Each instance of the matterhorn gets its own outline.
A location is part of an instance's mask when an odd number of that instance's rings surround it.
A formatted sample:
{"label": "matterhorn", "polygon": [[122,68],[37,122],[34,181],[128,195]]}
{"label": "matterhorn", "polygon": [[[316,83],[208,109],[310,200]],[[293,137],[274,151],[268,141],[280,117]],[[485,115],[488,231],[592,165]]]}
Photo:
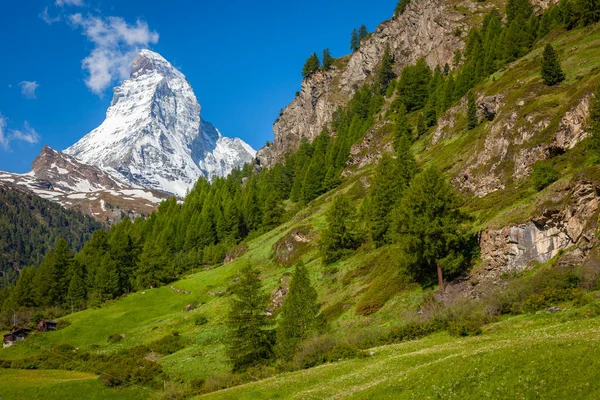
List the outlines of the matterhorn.
{"label": "matterhorn", "polygon": [[212,124],[202,119],[200,105],[186,77],[159,54],[143,49],[132,62],[130,78],[114,89],[114,96],[102,124],[64,152],[84,163],[96,166],[108,172],[116,178],[133,186],[162,191],[183,198],[201,176],[209,180],[219,176],[226,176],[234,169],[253,161],[256,152],[241,139],[224,137]]}

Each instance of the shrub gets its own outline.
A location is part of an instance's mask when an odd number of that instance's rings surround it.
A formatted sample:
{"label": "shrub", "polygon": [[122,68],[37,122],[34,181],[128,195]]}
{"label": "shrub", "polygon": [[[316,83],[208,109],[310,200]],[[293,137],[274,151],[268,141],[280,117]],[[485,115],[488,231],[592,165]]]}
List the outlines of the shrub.
{"label": "shrub", "polygon": [[158,340],[152,343],[149,347],[153,351],[162,355],[169,355],[174,353],[180,350],[186,346],[183,341],[178,332],[174,331],[173,333]]}
{"label": "shrub", "polygon": [[557,170],[550,164],[546,162],[539,162],[533,165],[532,179],[534,188],[538,191],[540,191],[548,186],[554,182],[559,179],[559,174]]}
{"label": "shrub", "polygon": [[206,316],[202,315],[197,315],[194,320],[194,324],[197,326],[201,326],[206,324],[207,322],[208,324],[208,319]]}
{"label": "shrub", "polygon": [[328,362],[338,361],[338,360],[356,357],[363,355],[362,351],[348,343],[342,341],[329,335],[319,335],[306,340],[299,345],[294,360],[294,364],[296,368],[308,368]]}
{"label": "shrub", "polygon": [[112,334],[110,334],[107,340],[108,343],[116,343],[120,342],[123,338],[120,334],[114,333]]}

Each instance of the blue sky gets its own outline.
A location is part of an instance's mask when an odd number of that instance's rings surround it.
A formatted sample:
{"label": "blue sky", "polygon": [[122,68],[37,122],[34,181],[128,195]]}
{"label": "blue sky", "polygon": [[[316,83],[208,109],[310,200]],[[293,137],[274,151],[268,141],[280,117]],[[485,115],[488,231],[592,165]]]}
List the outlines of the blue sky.
{"label": "blue sky", "polygon": [[114,60],[126,60],[131,52],[144,46],[158,52],[186,74],[203,108],[202,116],[219,128],[224,135],[240,137],[257,149],[273,138],[272,123],[300,87],[302,64],[311,53],[329,47],[334,56],[347,55],[351,30],[364,23],[371,32],[382,21],[391,17],[397,0],[307,0],[299,2],[236,0],[232,1],[152,0],[9,0],[0,5],[0,160],[0,170],[25,173],[44,143],[62,151],[101,123],[112,98],[112,88],[120,82],[123,66]]}

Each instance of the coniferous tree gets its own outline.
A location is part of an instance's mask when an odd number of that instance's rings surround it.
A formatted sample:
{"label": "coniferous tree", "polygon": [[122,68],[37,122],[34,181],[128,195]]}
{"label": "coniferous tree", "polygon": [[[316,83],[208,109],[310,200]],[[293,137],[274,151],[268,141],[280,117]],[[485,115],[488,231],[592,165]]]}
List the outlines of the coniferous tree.
{"label": "coniferous tree", "polygon": [[478,126],[477,108],[475,99],[473,93],[469,92],[467,96],[467,111],[468,129],[471,130]]}
{"label": "coniferous tree", "polygon": [[466,238],[463,227],[466,217],[459,209],[460,203],[460,197],[448,182],[439,169],[433,165],[414,177],[395,213],[394,220],[398,243],[404,246],[407,256],[411,259],[409,264],[416,278],[427,281],[437,271],[439,288],[443,294],[443,281],[442,272],[451,273],[457,273],[465,263],[465,246]]}
{"label": "coniferous tree", "polygon": [[421,114],[420,112],[417,122],[417,133],[418,137],[420,137],[424,136],[427,132],[428,128],[428,124],[424,112],[422,112]]}
{"label": "coniferous tree", "polygon": [[67,296],[68,301],[70,302],[72,306],[80,307],[83,306],[84,301],[86,297],[86,288],[85,283],[83,266],[79,262],[75,261],[72,265],[71,273],[70,274],[71,278],[69,284]]}
{"label": "coniferous tree", "polygon": [[357,51],[360,47],[360,42],[358,30],[356,29],[357,28],[353,29],[351,36],[350,47],[351,51],[353,52]]}
{"label": "coniferous tree", "polygon": [[590,135],[590,148],[596,152],[600,152],[600,86],[594,91],[593,95],[590,99],[590,107],[588,125],[588,131]]}
{"label": "coniferous tree", "polygon": [[327,47],[323,52],[322,61],[324,71],[328,71],[334,63],[335,59],[331,56],[330,51]]}
{"label": "coniferous tree", "polygon": [[73,254],[69,248],[66,240],[60,239],[57,243],[52,255],[52,283],[50,286],[50,290],[49,295],[52,300],[53,304],[58,305],[64,304],[66,297],[70,280],[68,274],[71,269],[71,265],[73,261]]}
{"label": "coniferous tree", "polygon": [[543,80],[546,85],[550,86],[555,85],[561,82],[566,78],[562,70],[559,62],[558,57],[553,47],[549,44],[547,44],[544,50],[541,71],[541,75]]}
{"label": "coniferous tree", "polygon": [[600,2],[597,0],[579,0],[579,6],[581,14],[581,19],[582,23],[586,26],[596,22],[600,21]]}
{"label": "coniferous tree", "polygon": [[411,143],[413,139],[413,133],[408,119],[406,110],[403,104],[401,104],[398,111],[394,133],[394,147],[397,151],[399,142],[403,139],[407,139]]}
{"label": "coniferous tree", "polygon": [[390,83],[396,76],[393,69],[394,58],[388,45],[386,48],[375,78],[375,92],[381,95],[386,94],[387,89]]}
{"label": "coniferous tree", "polygon": [[267,197],[264,203],[264,207],[262,215],[262,223],[263,227],[268,228],[274,228],[280,224],[283,216],[284,211],[282,206],[281,201],[275,192],[273,190]]}
{"label": "coniferous tree", "polygon": [[317,332],[323,327],[324,321],[321,314],[319,313],[320,309],[316,292],[311,283],[306,267],[300,262],[296,267],[290,284],[288,293],[281,310],[281,317],[277,331],[277,341],[276,352],[278,356],[286,360],[290,360],[293,356],[297,348],[301,341],[309,337],[310,334]]}
{"label": "coniferous tree", "polygon": [[357,211],[349,198],[345,195],[339,195],[333,201],[326,218],[327,226],[322,232],[321,251],[324,263],[328,264],[338,260],[345,254],[357,248],[362,244],[363,236],[360,230]]}
{"label": "coniferous tree", "polygon": [[305,78],[309,76],[315,72],[320,66],[320,62],[318,57],[316,53],[313,53],[307,60],[302,70],[302,76]]}
{"label": "coniferous tree", "polygon": [[419,59],[415,65],[405,67],[402,72],[399,80],[397,86],[400,101],[404,104],[408,112],[411,112],[423,108],[427,102],[429,94],[429,87],[432,76],[432,72],[428,65],[426,64],[424,59]]}
{"label": "coniferous tree", "polygon": [[358,36],[359,42],[361,41],[368,36],[368,30],[367,28],[364,24],[359,28],[358,32]]}
{"label": "coniferous tree", "polygon": [[29,308],[37,306],[35,292],[36,276],[37,270],[33,267],[28,267],[21,270],[19,278],[13,290],[12,296],[16,304],[22,307]]}
{"label": "coniferous tree", "polygon": [[529,0],[508,0],[506,8],[506,12],[507,22],[510,25],[514,21],[518,19],[519,17],[526,21],[530,16],[533,12],[533,8]]}
{"label": "coniferous tree", "polygon": [[233,372],[241,372],[252,366],[263,364],[273,357],[273,344],[272,335],[269,329],[270,323],[265,313],[268,303],[268,296],[263,291],[258,271],[248,265],[242,272],[241,280],[232,288],[233,295],[227,321],[229,331],[227,337],[227,354],[233,366]]}

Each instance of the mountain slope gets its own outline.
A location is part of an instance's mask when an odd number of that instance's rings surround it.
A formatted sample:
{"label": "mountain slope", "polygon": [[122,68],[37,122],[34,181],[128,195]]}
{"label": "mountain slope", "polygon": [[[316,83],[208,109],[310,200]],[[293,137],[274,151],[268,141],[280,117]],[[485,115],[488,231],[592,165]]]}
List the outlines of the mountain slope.
{"label": "mountain slope", "polygon": [[253,160],[255,151],[239,139],[225,139],[212,125],[201,119],[201,108],[186,77],[160,55],[148,50],[142,50],[131,66],[131,77],[114,90],[114,96],[103,123],[64,152],[86,163],[98,166],[134,185],[163,191],[183,197],[201,176],[210,179],[216,176],[225,176],[233,169]]}
{"label": "mountain slope", "polygon": [[136,188],[99,168],[95,166],[83,163],[68,155],[45,146],[32,165],[32,170],[25,174],[15,174],[0,172],[0,184],[18,190],[18,194],[25,191],[57,203],[65,208],[80,211],[102,222],[114,223],[120,221],[124,217],[132,218],[147,215],[156,209],[161,201],[169,197],[166,193],[142,188]]}
{"label": "mountain slope", "polygon": [[30,193],[24,188],[18,184],[8,184],[2,181],[3,175],[0,175],[0,287],[6,286],[6,284],[15,280],[19,270],[24,267],[39,264],[46,252],[54,246],[59,238],[65,239],[73,250],[79,250],[90,237],[92,232],[104,226],[89,217],[75,211],[66,210],[59,205]]}

